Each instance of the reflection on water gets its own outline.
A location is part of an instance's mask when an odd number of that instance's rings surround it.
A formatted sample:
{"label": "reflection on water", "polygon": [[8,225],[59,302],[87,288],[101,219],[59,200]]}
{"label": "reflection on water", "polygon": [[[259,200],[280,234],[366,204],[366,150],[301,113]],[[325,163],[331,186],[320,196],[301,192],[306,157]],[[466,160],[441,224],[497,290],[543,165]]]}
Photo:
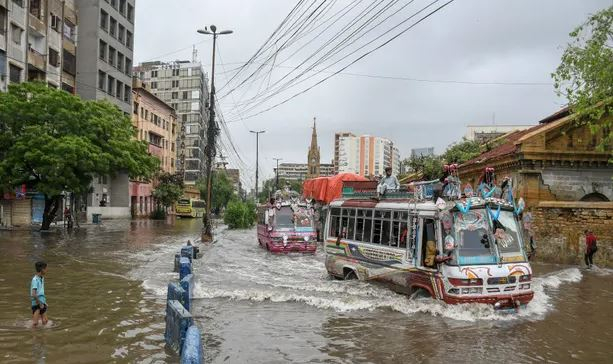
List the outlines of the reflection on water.
{"label": "reflection on water", "polygon": [[[613,324],[609,308],[613,302],[613,272],[607,270],[585,271],[570,266],[536,265],[535,298],[528,308],[515,315],[502,315],[483,305],[450,306],[430,299],[411,300],[380,286],[358,281],[338,281],[327,278],[322,251],[313,256],[273,256],[257,246],[254,231],[235,231],[219,230],[217,243],[201,248],[204,258],[195,261],[196,285],[193,315],[202,329],[207,363],[242,363],[331,362],[335,363],[474,362],[496,361],[524,363],[539,362],[608,362],[612,353],[613,331],[608,328]],[[107,222],[101,227],[89,227],[74,234],[0,233],[0,363],[176,362],[178,358],[164,348],[164,309],[167,283],[178,276],[172,272],[174,254],[182,243],[199,235],[200,221],[180,220],[175,223],[143,222]],[[54,327],[35,331],[26,328],[30,313],[27,288],[33,272],[33,262],[43,258],[50,263],[46,287]]]}

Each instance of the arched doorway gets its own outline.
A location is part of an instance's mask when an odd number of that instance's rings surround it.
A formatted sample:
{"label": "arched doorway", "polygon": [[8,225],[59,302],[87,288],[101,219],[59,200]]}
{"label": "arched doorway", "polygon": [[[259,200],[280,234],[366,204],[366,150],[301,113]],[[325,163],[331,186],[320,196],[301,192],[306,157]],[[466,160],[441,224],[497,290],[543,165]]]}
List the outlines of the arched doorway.
{"label": "arched doorway", "polygon": [[606,196],[602,194],[597,192],[593,192],[584,196],[580,199],[580,201],[585,202],[608,202],[609,200]]}

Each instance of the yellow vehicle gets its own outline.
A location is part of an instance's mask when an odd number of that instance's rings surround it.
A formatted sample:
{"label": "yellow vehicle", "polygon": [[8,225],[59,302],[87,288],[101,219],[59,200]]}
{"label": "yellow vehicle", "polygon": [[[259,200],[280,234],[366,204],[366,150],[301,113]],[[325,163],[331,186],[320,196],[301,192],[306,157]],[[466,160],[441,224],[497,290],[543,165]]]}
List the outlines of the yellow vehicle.
{"label": "yellow vehicle", "polygon": [[206,205],[205,201],[196,199],[180,199],[175,206],[175,211],[177,216],[184,217],[202,217],[205,212]]}

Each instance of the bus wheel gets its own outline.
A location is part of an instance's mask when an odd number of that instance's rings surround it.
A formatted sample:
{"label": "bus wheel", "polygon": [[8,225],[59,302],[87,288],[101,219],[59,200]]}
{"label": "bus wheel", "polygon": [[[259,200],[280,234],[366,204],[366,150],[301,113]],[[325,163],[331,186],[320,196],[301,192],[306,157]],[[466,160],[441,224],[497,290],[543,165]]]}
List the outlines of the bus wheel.
{"label": "bus wheel", "polygon": [[344,280],[353,280],[358,279],[357,275],[356,275],[355,271],[349,268],[345,268],[344,271]]}

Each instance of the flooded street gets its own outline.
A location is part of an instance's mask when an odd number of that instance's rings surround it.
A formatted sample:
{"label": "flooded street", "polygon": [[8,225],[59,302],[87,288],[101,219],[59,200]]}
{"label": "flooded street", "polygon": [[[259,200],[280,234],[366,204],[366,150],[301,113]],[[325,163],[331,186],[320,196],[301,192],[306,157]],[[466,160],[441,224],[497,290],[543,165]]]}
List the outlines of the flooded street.
{"label": "flooded street", "polygon": [[[314,256],[274,256],[257,246],[254,231],[230,231],[219,228],[216,244],[202,248],[203,258],[195,261],[196,282],[194,315],[203,333],[207,362],[216,363],[392,363],[415,362],[434,363],[449,360],[460,363],[494,361],[524,363],[610,362],[613,351],[613,319],[610,313],[613,302],[613,272],[606,270],[585,271],[576,267],[536,265],[535,298],[527,308],[516,315],[501,315],[482,305],[450,306],[427,299],[410,300],[383,287],[359,281],[334,281],[327,277],[322,250]],[[107,363],[111,362],[174,363],[179,359],[164,347],[164,310],[167,283],[178,276],[172,272],[174,254],[187,239],[194,239],[199,235],[200,221],[180,220],[175,223],[143,221],[107,222],[101,227],[90,226],[72,235],[0,231],[0,363]],[[27,328],[30,316],[28,289],[34,262],[44,258],[49,264],[46,287],[51,328],[32,330]]]}

